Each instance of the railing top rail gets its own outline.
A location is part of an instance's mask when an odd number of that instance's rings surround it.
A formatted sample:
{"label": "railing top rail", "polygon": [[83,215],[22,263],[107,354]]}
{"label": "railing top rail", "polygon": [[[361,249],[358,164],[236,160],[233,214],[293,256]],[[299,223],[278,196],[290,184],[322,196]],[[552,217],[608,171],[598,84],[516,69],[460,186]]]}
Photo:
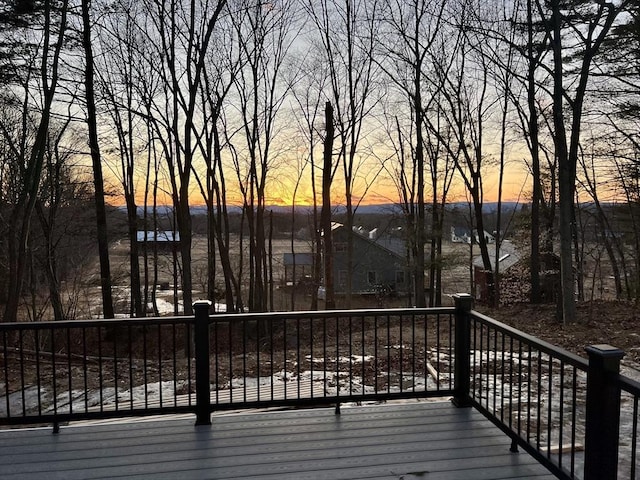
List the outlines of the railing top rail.
{"label": "railing top rail", "polygon": [[[436,308],[408,308],[374,309],[335,310],[252,313],[218,313],[211,315],[210,320],[215,323],[220,322],[265,319],[263,318],[278,320],[287,319],[347,317],[406,315],[424,315],[451,314],[455,311],[454,307],[440,307]],[[77,328],[101,326],[105,327],[118,326],[134,326],[172,324],[189,324],[194,322],[194,316],[172,316],[170,317],[154,317],[78,320],[24,322],[0,323],[0,331],[33,330],[57,328]]]}
{"label": "railing top rail", "polygon": [[472,317],[482,321],[483,323],[491,325],[495,329],[508,335],[524,343],[534,346],[539,350],[584,371],[588,370],[588,361],[585,359],[566,350],[551,344],[531,335],[525,333],[517,329],[493,319],[474,310],[471,313]]}
{"label": "railing top rail", "polygon": [[219,313],[211,316],[212,321],[234,321],[245,320],[268,319],[280,320],[317,318],[322,319],[339,317],[342,318],[346,317],[389,316],[410,315],[414,316],[421,315],[452,314],[456,311],[454,307],[438,307],[436,308],[403,308],[381,309],[362,309],[340,310],[301,311],[285,312],[243,313],[227,314],[229,313]]}
{"label": "railing top rail", "polygon": [[632,379],[626,376],[618,374],[617,381],[621,389],[626,392],[637,397],[640,397],[640,382]]}
{"label": "railing top rail", "polygon": [[21,322],[8,322],[0,323],[0,331],[32,330],[76,328],[95,327],[136,326],[153,325],[176,324],[189,324],[194,322],[194,316],[172,316],[170,317],[160,317],[124,318],[106,319],[102,318],[98,319],[71,320],[55,321]]}

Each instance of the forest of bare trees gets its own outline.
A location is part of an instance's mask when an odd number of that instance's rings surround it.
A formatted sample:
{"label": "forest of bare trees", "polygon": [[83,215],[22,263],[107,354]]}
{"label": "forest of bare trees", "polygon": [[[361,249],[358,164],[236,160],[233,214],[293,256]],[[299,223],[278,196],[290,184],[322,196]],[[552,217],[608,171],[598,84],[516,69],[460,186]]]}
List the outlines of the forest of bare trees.
{"label": "forest of bare trees", "polygon": [[[92,259],[99,258],[102,316],[156,314],[158,246],[136,238],[140,231],[171,230],[180,243],[174,254],[174,275],[182,313],[191,314],[195,274],[192,260],[193,206],[205,206],[207,245],[206,288],[209,298],[221,297],[228,311],[273,311],[272,204],[291,205],[291,249],[297,228],[295,205],[312,205],[308,223],[314,255],[311,308],[318,308],[317,287],[326,286],[327,306],[333,305],[330,269],[332,206],[344,206],[346,228],[352,229],[359,206],[374,202],[394,203],[400,207],[413,289],[408,302],[419,307],[441,305],[445,206],[452,201],[466,200],[489,287],[489,303],[500,303],[499,247],[493,257],[485,239],[486,202],[497,202],[496,243],[503,241],[502,200],[516,200],[527,205],[526,246],[532,304],[541,301],[540,255],[553,251],[560,258],[561,321],[576,319],[576,301],[585,297],[583,281],[588,239],[611,270],[617,299],[640,300],[640,5],[639,1],[505,0],[0,0],[0,299],[3,321],[74,318],[78,291]],[[126,227],[116,227],[129,241],[127,312],[114,309],[110,246],[117,239],[107,211],[117,205],[126,213]],[[350,307],[353,243],[347,243],[346,305]],[[240,231],[231,233],[229,208],[241,211]],[[237,243],[244,245],[239,260],[230,258]]]}

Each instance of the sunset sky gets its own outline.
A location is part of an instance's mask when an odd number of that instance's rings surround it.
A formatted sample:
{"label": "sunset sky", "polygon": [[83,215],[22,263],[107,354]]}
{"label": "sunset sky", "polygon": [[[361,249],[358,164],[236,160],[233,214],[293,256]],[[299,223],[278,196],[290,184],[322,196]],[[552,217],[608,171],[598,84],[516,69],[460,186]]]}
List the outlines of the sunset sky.
{"label": "sunset sky", "polygon": [[[267,188],[267,204],[280,206],[297,205],[313,205],[313,198],[309,168],[305,168],[304,172],[296,191],[297,168],[281,166],[271,172]],[[369,175],[369,186],[363,178],[357,182],[354,189],[353,198],[354,203],[370,204],[391,204],[399,202],[399,195],[395,184],[389,173],[375,163],[365,169]],[[508,161],[504,175],[502,201],[528,202],[531,189],[531,180],[522,159]],[[483,182],[484,202],[494,202],[498,200],[499,168],[496,164],[484,167]],[[448,201],[455,202],[468,200],[468,195],[460,174],[456,172],[448,196]],[[341,170],[337,171],[332,188],[332,201],[334,205],[343,205],[345,201],[344,183]],[[237,180],[229,174],[227,184],[228,203],[239,206],[242,202],[237,186]],[[110,197],[110,203],[117,205],[124,205],[124,200],[119,194],[122,187],[118,186],[119,182],[117,172],[112,168],[108,179],[117,195]],[[170,205],[171,201],[169,181],[165,178],[160,180],[158,204]],[[200,192],[198,184],[192,177],[191,189],[192,205],[201,205],[205,203]],[[138,205],[144,205],[144,176],[139,176],[136,190]],[[321,179],[318,175],[316,182],[318,204],[321,204]],[[431,200],[431,188],[429,184],[425,190],[426,202]],[[428,172],[425,176],[425,181],[429,183]]]}

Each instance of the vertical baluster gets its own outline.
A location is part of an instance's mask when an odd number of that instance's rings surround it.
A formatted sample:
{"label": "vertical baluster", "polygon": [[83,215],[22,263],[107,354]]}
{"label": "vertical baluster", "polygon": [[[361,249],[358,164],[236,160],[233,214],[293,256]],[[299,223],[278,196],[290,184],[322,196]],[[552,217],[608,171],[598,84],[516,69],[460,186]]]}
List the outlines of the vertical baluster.
{"label": "vertical baluster", "polygon": [[172,355],[171,359],[172,363],[172,369],[173,373],[172,377],[173,391],[173,406],[176,407],[178,406],[178,392],[177,369],[177,341],[176,337],[177,331],[175,322],[171,322],[171,335]]}
{"label": "vertical baluster", "polygon": [[296,363],[297,385],[297,399],[301,399],[301,363],[302,363],[300,346],[301,340],[300,332],[301,326],[301,320],[299,316],[296,316]]}
{"label": "vertical baluster", "polygon": [[[10,406],[10,399],[11,383],[9,379],[9,363],[7,331],[3,330],[2,334],[3,340],[3,366],[5,390],[5,406],[7,414],[7,418],[11,418],[12,412]],[[40,383],[38,379],[38,385]]]}
{"label": "vertical baluster", "polygon": [[[42,399],[41,376],[40,358],[41,356],[40,345],[40,341],[39,330],[36,329],[34,332],[35,352],[36,381],[37,395],[37,401],[38,415],[41,416],[42,414]],[[8,388],[6,388],[6,395],[8,400],[9,394]]]}
{"label": "vertical baluster", "polygon": [[576,367],[572,367],[573,374],[572,377],[572,394],[571,437],[571,461],[570,472],[572,477],[576,476],[575,475],[575,465],[576,443],[577,412],[577,371]]}
{"label": "vertical baluster", "polygon": [[132,326],[128,324],[128,342],[129,344],[128,349],[129,371],[129,397],[130,409],[133,409],[133,405],[134,399],[133,395],[134,381],[134,376],[133,353],[133,335]]}
{"label": "vertical baluster", "polygon": [[378,328],[379,318],[377,314],[374,317],[373,327],[374,331],[373,337],[374,337],[373,353],[374,357],[374,393],[377,395],[379,391],[378,386],[378,381],[380,377],[379,372],[379,364],[378,339]]}
{"label": "vertical baluster", "polygon": [[365,359],[366,352],[365,345],[365,328],[366,330],[365,323],[366,319],[364,315],[359,318],[361,318],[361,356],[362,360],[361,363],[361,368],[362,374],[361,372],[362,384],[362,393],[363,397],[366,394],[365,389],[366,382]]}
{"label": "vertical baluster", "polygon": [[638,416],[639,412],[638,405],[638,397],[634,395],[633,404],[633,409],[632,416],[633,414],[632,427],[632,433],[631,456],[631,472],[630,478],[635,480],[636,476],[637,443],[638,427]]}
{"label": "vertical baluster", "polygon": [[71,344],[71,328],[67,327],[66,330],[67,334],[66,338],[67,346],[67,364],[68,386],[69,408],[69,414],[73,414],[73,395],[72,397],[73,385],[72,379],[73,377],[72,369]]}
{"label": "vertical baluster", "polygon": [[85,412],[87,412],[89,407],[88,402],[88,376],[87,353],[87,338],[86,327],[82,327],[82,360],[83,378],[84,400]]}

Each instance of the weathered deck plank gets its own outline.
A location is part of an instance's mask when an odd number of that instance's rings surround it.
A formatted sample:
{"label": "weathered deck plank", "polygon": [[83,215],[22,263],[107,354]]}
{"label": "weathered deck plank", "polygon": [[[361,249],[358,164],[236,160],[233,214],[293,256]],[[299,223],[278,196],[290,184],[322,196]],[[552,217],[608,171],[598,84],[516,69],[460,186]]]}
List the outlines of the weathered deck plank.
{"label": "weathered deck plank", "polygon": [[512,479],[521,478],[550,479],[555,478],[525,453],[513,454],[509,452],[509,439],[472,409],[456,409],[448,403],[421,403],[343,408],[342,414],[337,416],[329,408],[214,416],[212,426],[195,427],[191,416],[174,419],[159,418],[155,421],[137,422],[126,421],[102,425],[80,425],[65,427],[56,436],[48,429],[11,430],[0,432],[0,478],[88,479],[93,478],[270,479],[354,479],[358,478],[433,479]]}
{"label": "weathered deck plank", "polygon": [[[323,380],[302,379],[286,383],[275,383],[271,385],[260,385],[240,386],[212,391],[210,397],[212,404],[224,404],[254,402],[267,402],[277,400],[290,400],[296,398],[310,399],[315,398],[322,399],[326,394]],[[158,397],[148,400],[129,400],[121,397],[117,403],[113,402],[101,405],[91,406],[86,409],[90,412],[102,411],[133,410],[143,410],[151,408],[158,408],[170,406],[179,407],[196,404],[196,393],[165,396],[162,400]],[[57,408],[59,412],[69,412],[69,402],[58,404]],[[78,398],[73,400],[78,402]]]}

